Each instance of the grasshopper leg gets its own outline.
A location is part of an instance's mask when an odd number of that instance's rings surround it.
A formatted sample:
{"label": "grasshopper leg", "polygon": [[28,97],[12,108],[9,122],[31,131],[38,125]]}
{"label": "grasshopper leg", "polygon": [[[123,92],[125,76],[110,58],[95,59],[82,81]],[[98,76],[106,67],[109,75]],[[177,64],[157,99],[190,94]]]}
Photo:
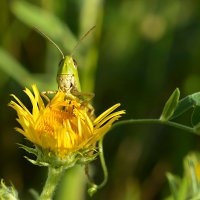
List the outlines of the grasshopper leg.
{"label": "grasshopper leg", "polygon": [[86,97],[85,101],[89,102],[90,100],[94,98],[95,94],[94,93],[86,92],[81,92],[74,90],[71,91],[74,96],[79,96],[77,97],[81,96],[81,97],[85,96]]}
{"label": "grasshopper leg", "polygon": [[44,97],[45,100],[47,100],[47,102],[50,102],[50,100],[48,96],[46,95],[51,94],[55,94],[58,92],[56,91],[43,91],[42,93],[41,91],[41,96]]}

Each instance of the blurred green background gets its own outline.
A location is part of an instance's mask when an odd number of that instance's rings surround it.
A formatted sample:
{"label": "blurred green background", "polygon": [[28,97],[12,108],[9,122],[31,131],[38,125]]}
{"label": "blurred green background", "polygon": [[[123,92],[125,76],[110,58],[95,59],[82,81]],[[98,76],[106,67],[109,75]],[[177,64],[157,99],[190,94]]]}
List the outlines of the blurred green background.
{"label": "blurred green background", "polygon": [[[57,89],[56,80],[57,67],[61,57],[58,51],[45,39],[35,31],[33,27],[39,28],[54,40],[66,54],[71,52],[78,39],[94,25],[96,25],[95,30],[83,40],[73,56],[78,63],[82,85],[82,90],[88,92],[96,92],[93,101],[97,115],[119,101],[127,112],[124,119],[137,118],[155,118],[159,117],[165,102],[175,88],[179,87],[181,91],[181,97],[200,90],[200,2],[193,0],[107,0],[63,0],[55,1],[40,0],[14,1],[0,0],[0,97],[1,101],[0,118],[0,157],[0,175],[7,183],[12,182],[18,190],[22,199],[31,199],[28,189],[32,187],[40,191],[44,183],[46,175],[46,169],[31,165],[23,156],[27,153],[17,147],[17,143],[28,144],[24,138],[13,130],[16,125],[16,113],[6,106],[11,98],[8,94],[15,93],[27,106],[31,105],[22,90],[25,86],[30,88],[31,83],[36,83],[41,90],[53,90]],[[200,149],[200,140],[198,136],[176,129],[159,125],[129,125],[116,128],[105,137],[104,144],[105,156],[109,173],[108,184],[91,198],[87,194],[86,178],[84,174],[84,167],[78,167],[71,170],[63,177],[56,194],[55,200],[84,200],[89,199],[142,200],[163,199],[170,194],[165,174],[169,171],[176,174],[181,175],[183,157],[190,151]],[[94,180],[98,183],[102,180],[102,172],[98,160],[91,164],[91,172],[94,176]],[[189,118],[187,114],[179,119],[183,123],[188,124]]]}

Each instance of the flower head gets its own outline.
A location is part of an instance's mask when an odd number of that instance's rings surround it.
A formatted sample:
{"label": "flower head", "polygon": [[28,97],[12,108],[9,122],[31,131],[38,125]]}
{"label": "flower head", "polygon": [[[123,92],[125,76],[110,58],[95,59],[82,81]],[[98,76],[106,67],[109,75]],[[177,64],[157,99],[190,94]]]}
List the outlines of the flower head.
{"label": "flower head", "polygon": [[17,120],[21,126],[21,128],[16,128],[16,130],[25,136],[29,140],[37,146],[41,147],[41,148],[53,153],[62,159],[75,152],[80,152],[85,149],[91,148],[94,144],[96,142],[102,138],[105,134],[111,127],[112,123],[120,118],[120,116],[126,112],[122,111],[112,112],[121,104],[117,104],[108,109],[95,119],[90,115],[88,111],[88,107],[83,105],[78,99],[72,100],[66,99],[65,93],[58,91],[48,104],[46,106],[45,104],[36,86],[37,85],[33,85],[33,94],[27,87],[24,91],[29,98],[32,104],[32,112],[30,112],[20,100],[14,95],[12,95],[16,101],[11,101],[9,105],[16,111],[18,116]]}

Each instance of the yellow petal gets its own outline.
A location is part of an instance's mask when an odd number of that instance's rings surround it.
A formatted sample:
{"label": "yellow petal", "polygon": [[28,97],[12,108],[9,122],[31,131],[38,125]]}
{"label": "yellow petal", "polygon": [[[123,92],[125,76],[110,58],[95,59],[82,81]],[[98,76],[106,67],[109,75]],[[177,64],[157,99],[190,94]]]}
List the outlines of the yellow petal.
{"label": "yellow petal", "polygon": [[120,103],[119,103],[117,104],[116,104],[108,109],[95,119],[93,123],[95,125],[101,121],[103,119],[109,114],[113,111],[118,107],[120,106]]}

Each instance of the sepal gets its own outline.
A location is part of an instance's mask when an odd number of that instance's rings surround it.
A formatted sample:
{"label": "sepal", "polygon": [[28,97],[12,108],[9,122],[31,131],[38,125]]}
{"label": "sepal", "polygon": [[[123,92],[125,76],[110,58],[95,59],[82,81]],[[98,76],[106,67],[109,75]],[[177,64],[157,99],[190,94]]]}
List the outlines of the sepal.
{"label": "sepal", "polygon": [[2,180],[1,179],[0,188],[0,199],[3,200],[19,200],[18,195],[18,193],[14,187],[15,186],[9,186],[9,187],[5,185],[4,181]]}
{"label": "sepal", "polygon": [[80,157],[77,162],[77,164],[82,164],[80,165],[84,164],[84,165],[89,163],[90,162],[94,161],[99,154],[99,152],[95,149],[97,148],[93,148],[91,149],[86,149],[80,152]]}
{"label": "sepal", "polygon": [[40,166],[48,167],[50,166],[56,168],[63,167],[66,169],[73,167],[76,164],[86,164],[96,159],[96,158],[99,154],[95,147],[90,147],[85,149],[81,151],[76,151],[72,153],[71,153],[65,157],[62,158],[60,157],[56,154],[52,152],[47,149],[44,149],[40,147],[35,145],[35,148],[31,148],[21,144],[19,144],[20,148],[24,149],[27,152],[34,155],[36,157],[35,159],[25,156],[24,157],[31,163],[35,165]]}
{"label": "sepal", "polygon": [[184,160],[184,171],[182,179],[174,175],[168,173],[167,177],[168,179],[171,191],[171,198],[180,200],[185,199],[196,200],[200,199],[200,157],[199,153],[189,153]]}
{"label": "sepal", "polygon": [[25,150],[27,152],[36,156],[37,156],[37,150],[34,148],[29,147],[19,143],[17,143],[21,149]]}

